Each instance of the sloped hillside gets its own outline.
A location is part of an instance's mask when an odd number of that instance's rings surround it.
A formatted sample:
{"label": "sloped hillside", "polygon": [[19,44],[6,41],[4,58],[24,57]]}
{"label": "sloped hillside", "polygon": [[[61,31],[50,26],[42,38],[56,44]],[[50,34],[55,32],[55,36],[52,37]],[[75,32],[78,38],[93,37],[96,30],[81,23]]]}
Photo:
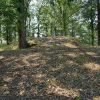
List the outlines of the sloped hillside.
{"label": "sloped hillside", "polygon": [[60,37],[55,37],[57,38],[51,38],[37,39],[35,40],[37,44],[32,47],[33,48],[22,50],[18,50],[6,51],[0,52],[0,100],[27,100],[25,99],[34,100],[100,100],[100,47],[92,47],[83,45],[78,41],[74,39],[68,39],[64,37],[58,38]]}

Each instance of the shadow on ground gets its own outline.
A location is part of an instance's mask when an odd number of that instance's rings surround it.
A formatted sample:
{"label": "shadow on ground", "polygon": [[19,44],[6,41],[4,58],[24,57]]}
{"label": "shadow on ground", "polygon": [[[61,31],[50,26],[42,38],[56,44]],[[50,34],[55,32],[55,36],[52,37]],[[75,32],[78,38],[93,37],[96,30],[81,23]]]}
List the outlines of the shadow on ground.
{"label": "shadow on ground", "polygon": [[100,48],[94,47],[83,47],[79,45],[76,45],[76,43],[70,42],[67,39],[63,38],[59,38],[55,39],[47,39],[46,41],[40,40],[38,41],[42,42],[41,46],[34,47],[30,49],[24,50],[8,51],[0,52],[0,99],[3,98],[7,100],[15,100],[13,99],[19,100],[22,98],[26,99],[29,98],[33,100],[85,100],[99,100],[100,98]]}

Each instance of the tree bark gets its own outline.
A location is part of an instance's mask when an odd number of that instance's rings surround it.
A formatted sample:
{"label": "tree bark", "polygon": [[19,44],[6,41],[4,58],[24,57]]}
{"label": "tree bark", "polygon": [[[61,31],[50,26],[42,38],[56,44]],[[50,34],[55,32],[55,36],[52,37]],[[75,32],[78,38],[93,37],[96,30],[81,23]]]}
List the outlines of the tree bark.
{"label": "tree bark", "polygon": [[93,21],[93,17],[91,20],[91,40],[92,38],[91,44],[94,45],[94,28]]}
{"label": "tree bark", "polygon": [[8,26],[6,26],[6,44],[9,45],[10,43],[10,36],[8,28]]}
{"label": "tree bark", "polygon": [[27,48],[28,45],[26,44],[28,44],[26,40],[26,35],[23,29],[22,28],[18,28],[18,35],[19,39],[18,37],[19,41],[19,47],[20,49],[25,48]]}
{"label": "tree bark", "polygon": [[64,0],[63,7],[63,12],[62,10],[63,14],[62,12],[63,20],[63,33],[64,31],[63,35],[66,36],[67,34],[67,26],[66,19],[67,21],[66,17],[67,19],[66,12],[66,6],[67,2],[68,1]]}
{"label": "tree bark", "polygon": [[71,33],[72,37],[75,37],[74,28],[73,24],[74,25],[73,19],[72,21],[72,32]]}
{"label": "tree bark", "polygon": [[28,44],[26,40],[26,19],[27,15],[26,17],[27,12],[25,7],[25,3],[27,3],[23,0],[19,0],[20,7],[19,5],[17,9],[17,10],[19,14],[18,21],[18,28],[17,26],[18,30],[18,35],[19,43],[19,47],[20,49],[25,48],[29,47],[28,46]]}
{"label": "tree bark", "polygon": [[91,1],[91,18],[90,16],[91,24],[91,41],[92,39],[91,44],[94,45],[94,25],[93,12],[93,6],[92,8],[93,3],[92,0]]}
{"label": "tree bark", "polygon": [[0,39],[2,45],[2,36],[1,27],[1,23],[0,26]]}
{"label": "tree bark", "polygon": [[40,21],[39,23],[40,19],[38,14],[37,19],[38,24],[37,27],[38,31],[37,34],[38,39],[40,36]]}
{"label": "tree bark", "polygon": [[65,37],[67,33],[66,30],[66,13],[67,12],[63,11],[63,34]]}
{"label": "tree bark", "polygon": [[97,0],[97,6],[98,18],[98,45],[100,45],[100,0]]}

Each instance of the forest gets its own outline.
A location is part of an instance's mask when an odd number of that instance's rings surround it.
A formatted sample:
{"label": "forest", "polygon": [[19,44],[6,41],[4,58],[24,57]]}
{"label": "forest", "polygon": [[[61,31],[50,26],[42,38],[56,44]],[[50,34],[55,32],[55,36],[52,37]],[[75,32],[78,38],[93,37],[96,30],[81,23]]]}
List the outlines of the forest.
{"label": "forest", "polygon": [[0,100],[100,100],[100,0],[0,0]]}

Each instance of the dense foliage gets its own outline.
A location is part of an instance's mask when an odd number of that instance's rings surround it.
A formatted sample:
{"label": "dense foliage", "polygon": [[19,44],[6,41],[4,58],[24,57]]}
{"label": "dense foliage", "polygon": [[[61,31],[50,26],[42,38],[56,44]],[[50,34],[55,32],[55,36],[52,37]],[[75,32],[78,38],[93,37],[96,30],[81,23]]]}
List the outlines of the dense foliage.
{"label": "dense foliage", "polygon": [[14,41],[19,41],[19,48],[25,48],[29,46],[29,45],[27,42],[27,38],[30,37],[34,37],[36,34],[39,38],[42,34],[42,36],[69,36],[81,39],[84,43],[87,43],[92,45],[96,45],[98,41],[99,46],[100,44],[100,6],[99,8],[100,3],[99,0],[95,1],[96,0],[0,0],[0,41],[6,40],[7,44],[8,45]]}

